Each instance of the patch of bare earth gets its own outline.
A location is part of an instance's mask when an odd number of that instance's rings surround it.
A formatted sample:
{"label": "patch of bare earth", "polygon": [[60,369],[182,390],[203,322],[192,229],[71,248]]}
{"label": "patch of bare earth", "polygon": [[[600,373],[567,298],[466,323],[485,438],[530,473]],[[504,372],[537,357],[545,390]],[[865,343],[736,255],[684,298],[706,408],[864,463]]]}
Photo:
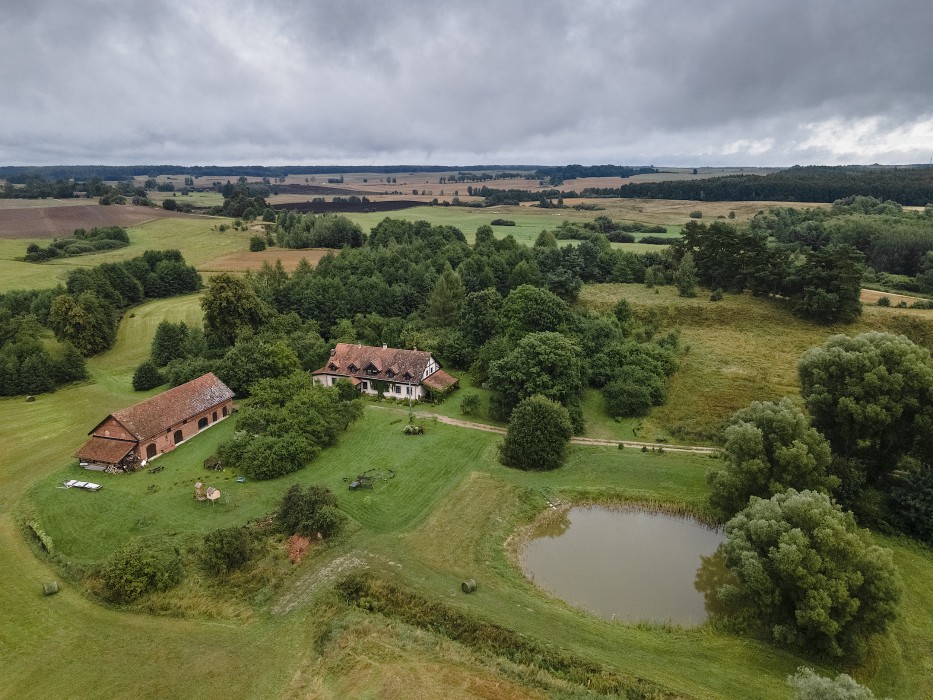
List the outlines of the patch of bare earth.
{"label": "patch of bare earth", "polygon": [[860,296],[860,299],[863,304],[869,304],[876,305],[879,299],[883,297],[887,297],[893,306],[903,301],[909,304],[919,301],[927,301],[923,298],[862,288]]}
{"label": "patch of bare earth", "polygon": [[234,272],[255,271],[260,269],[265,261],[273,266],[277,260],[281,261],[283,268],[287,271],[293,271],[303,258],[313,265],[333,250],[327,249],[306,249],[296,250],[280,248],[273,248],[257,252],[243,251],[222,255],[199,266],[200,270],[210,272]]}
{"label": "patch of bare earth", "polygon": [[358,552],[341,556],[322,566],[309,566],[308,570],[295,580],[291,582],[272,607],[273,615],[284,615],[310,600],[321,587],[331,585],[339,578],[356,569],[366,567],[365,555]]}
{"label": "patch of bare earth", "polygon": [[62,204],[50,200],[47,206],[38,206],[33,203],[18,207],[0,206],[0,238],[48,238],[68,236],[77,228],[89,228],[108,226],[136,226],[153,219],[191,216],[158,208],[123,205],[104,206],[96,203]]}

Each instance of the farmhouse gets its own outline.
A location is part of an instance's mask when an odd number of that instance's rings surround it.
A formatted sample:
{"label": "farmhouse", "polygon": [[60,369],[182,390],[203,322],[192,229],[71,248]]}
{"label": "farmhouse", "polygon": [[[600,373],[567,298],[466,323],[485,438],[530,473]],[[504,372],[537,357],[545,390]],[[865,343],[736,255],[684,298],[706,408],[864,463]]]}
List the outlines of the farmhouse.
{"label": "farmhouse", "polygon": [[211,372],[198,378],[108,416],[89,433],[92,437],[75,455],[83,465],[91,469],[114,471],[131,471],[143,460],[150,460],[168,451],[213,424],[229,416],[232,410],[233,392]]}
{"label": "farmhouse", "polygon": [[348,379],[364,393],[376,394],[381,392],[390,397],[419,400],[444,392],[456,386],[458,379],[442,370],[430,352],[390,348],[385,345],[378,347],[341,343],[332,350],[326,365],[312,373],[315,381],[331,387],[339,379]]}

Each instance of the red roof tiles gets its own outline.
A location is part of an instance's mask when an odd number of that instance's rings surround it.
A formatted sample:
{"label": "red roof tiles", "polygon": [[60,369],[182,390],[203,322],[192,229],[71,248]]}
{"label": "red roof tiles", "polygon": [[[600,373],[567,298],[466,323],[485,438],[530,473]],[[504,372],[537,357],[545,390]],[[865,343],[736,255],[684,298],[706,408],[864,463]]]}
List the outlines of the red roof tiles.
{"label": "red roof tiles", "polygon": [[127,441],[98,437],[94,436],[87,442],[75,456],[83,462],[98,462],[108,464],[118,464],[134,447],[136,443]]}
{"label": "red roof tiles", "polygon": [[460,380],[442,370],[437,370],[421,382],[426,386],[437,391],[442,391],[456,384]]}
{"label": "red roof tiles", "polygon": [[[115,419],[140,441],[148,439],[170,427],[233,398],[233,392],[211,372],[196,379],[168,390],[149,399],[112,414]],[[107,419],[90,432],[95,432]]]}

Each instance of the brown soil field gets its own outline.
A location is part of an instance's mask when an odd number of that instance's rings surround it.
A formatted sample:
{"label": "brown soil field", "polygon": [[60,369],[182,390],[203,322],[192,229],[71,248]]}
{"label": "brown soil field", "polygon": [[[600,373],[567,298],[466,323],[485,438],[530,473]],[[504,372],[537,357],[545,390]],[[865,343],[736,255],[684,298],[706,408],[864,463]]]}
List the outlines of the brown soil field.
{"label": "brown soil field", "polygon": [[39,206],[31,205],[16,207],[0,207],[0,238],[50,238],[71,235],[76,228],[90,228],[106,226],[136,226],[146,221],[161,218],[191,216],[156,208],[121,205],[102,206],[96,203],[85,203],[78,205],[59,205],[50,200],[48,206]]}
{"label": "brown soil field", "polygon": [[878,300],[882,297],[887,297],[893,306],[903,301],[909,305],[917,301],[928,301],[922,297],[911,296],[863,288],[861,291],[860,299],[863,304],[869,304],[876,305]]}
{"label": "brown soil field", "polygon": [[226,254],[204,263],[198,269],[205,272],[236,272],[255,271],[259,270],[264,262],[274,263],[280,259],[286,271],[293,271],[302,259],[306,259],[313,265],[330,252],[338,252],[327,249],[304,249],[298,250],[279,248],[271,248],[264,251],[256,252],[245,251]]}

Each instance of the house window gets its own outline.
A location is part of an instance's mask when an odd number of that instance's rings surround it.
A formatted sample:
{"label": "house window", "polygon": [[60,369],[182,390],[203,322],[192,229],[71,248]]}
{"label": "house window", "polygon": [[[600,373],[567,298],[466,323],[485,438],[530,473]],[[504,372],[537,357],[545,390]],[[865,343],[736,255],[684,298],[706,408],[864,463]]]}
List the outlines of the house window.
{"label": "house window", "polygon": [[401,394],[401,386],[399,385],[395,385],[394,388],[394,393]]}
{"label": "house window", "polygon": [[176,430],[173,437],[174,443],[176,445],[182,442],[184,439],[182,430]]}
{"label": "house window", "polygon": [[206,428],[207,427],[209,422],[207,416],[200,418],[198,422],[198,430],[202,430]]}
{"label": "house window", "polygon": [[407,386],[406,389],[406,394],[409,396],[413,395],[412,394],[412,388],[411,386]]}
{"label": "house window", "polygon": [[362,381],[361,386],[363,390],[367,390],[369,389],[368,382],[366,381]]}
{"label": "house window", "polygon": [[157,453],[157,449],[155,443],[149,443],[146,448],[146,458],[151,459],[155,457]]}

